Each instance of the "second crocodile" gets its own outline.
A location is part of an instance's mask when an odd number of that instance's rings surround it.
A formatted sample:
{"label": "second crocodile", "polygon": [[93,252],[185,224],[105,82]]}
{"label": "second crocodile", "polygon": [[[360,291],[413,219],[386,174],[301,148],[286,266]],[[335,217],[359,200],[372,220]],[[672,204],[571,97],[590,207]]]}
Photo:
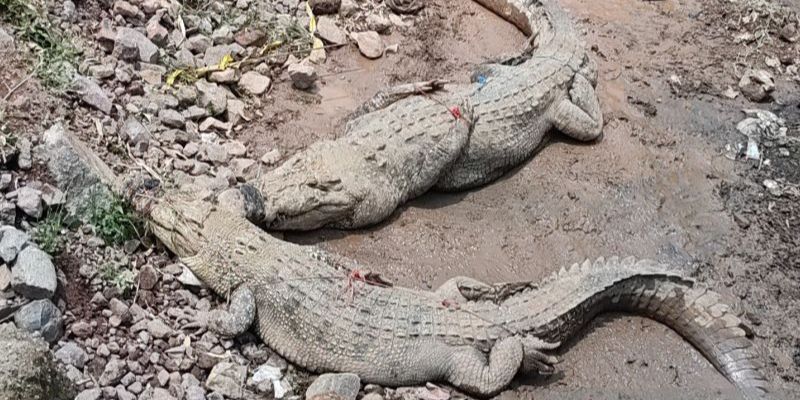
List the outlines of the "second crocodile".
{"label": "second crocodile", "polygon": [[[249,183],[253,188],[246,197],[262,203],[247,209],[261,211],[247,217],[269,229],[308,230],[326,226],[341,228],[356,228],[377,223],[385,219],[401,204],[431,187],[448,191],[462,190],[489,183],[530,157],[538,149],[547,133],[554,128],[578,140],[589,141],[601,136],[603,120],[594,87],[596,73],[594,64],[588,57],[569,18],[553,0],[475,0],[514,24],[535,40],[535,49],[501,63],[482,65],[479,70],[480,81],[469,85],[452,87],[444,95],[410,96],[377,96],[375,101],[362,108],[361,115],[349,121],[345,135],[334,141],[321,142],[291,158],[280,167]],[[440,141],[447,136],[460,109],[452,107],[464,103],[471,104],[475,110],[474,126],[469,141],[460,148],[457,140]],[[445,165],[441,152],[459,157]]]}

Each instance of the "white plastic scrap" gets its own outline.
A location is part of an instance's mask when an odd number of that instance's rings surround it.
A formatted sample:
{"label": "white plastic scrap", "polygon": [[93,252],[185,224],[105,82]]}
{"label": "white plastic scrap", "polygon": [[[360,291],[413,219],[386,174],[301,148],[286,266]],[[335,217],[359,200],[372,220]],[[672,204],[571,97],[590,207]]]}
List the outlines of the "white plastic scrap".
{"label": "white plastic scrap", "polygon": [[759,150],[759,145],[764,139],[771,140],[786,136],[788,130],[784,119],[778,117],[773,113],[765,110],[751,109],[743,110],[747,117],[737,124],[737,130],[748,138],[746,156],[748,159],[761,160],[761,154]]}

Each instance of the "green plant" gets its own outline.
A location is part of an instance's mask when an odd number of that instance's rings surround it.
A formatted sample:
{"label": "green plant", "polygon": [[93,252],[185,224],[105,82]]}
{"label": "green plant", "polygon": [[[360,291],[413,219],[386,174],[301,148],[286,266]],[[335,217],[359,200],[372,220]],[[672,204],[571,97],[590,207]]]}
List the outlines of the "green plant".
{"label": "green plant", "polygon": [[114,264],[107,264],[100,269],[100,277],[107,284],[116,287],[122,295],[129,295],[135,286],[135,275],[132,270],[122,265]]}
{"label": "green plant", "polygon": [[115,245],[120,244],[128,240],[138,237],[138,220],[126,203],[116,196],[110,196],[98,193],[93,199],[92,205],[88,211],[88,221],[94,228],[96,234],[108,244]]}
{"label": "green plant", "polygon": [[52,255],[60,253],[63,248],[64,243],[64,239],[61,234],[61,230],[65,227],[65,212],[60,209],[49,212],[47,216],[37,225],[34,231],[33,238],[39,247],[46,252]]}
{"label": "green plant", "polygon": [[26,0],[0,0],[0,18],[16,27],[22,39],[35,44],[38,49],[38,61],[33,71],[44,85],[59,91],[66,89],[71,82],[74,69],[79,52],[70,42],[65,34],[59,27],[52,23],[34,6]]}

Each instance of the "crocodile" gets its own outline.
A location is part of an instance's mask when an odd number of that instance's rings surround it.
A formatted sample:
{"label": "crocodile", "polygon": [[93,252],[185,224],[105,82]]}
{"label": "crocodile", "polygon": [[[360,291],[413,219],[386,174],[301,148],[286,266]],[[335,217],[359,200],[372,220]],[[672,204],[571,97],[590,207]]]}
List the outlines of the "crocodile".
{"label": "crocodile", "polygon": [[[445,94],[424,93],[439,87],[428,82],[405,91],[380,92],[348,121],[343,136],[335,140],[318,142],[287,160],[283,165],[249,182],[243,190],[259,196],[247,196],[258,204],[246,208],[263,212],[248,214],[248,218],[268,229],[283,230],[308,230],[324,227],[350,229],[376,224],[386,219],[400,204],[421,194],[420,188],[454,191],[469,189],[490,183],[527,159],[540,148],[546,134],[554,128],[577,140],[590,141],[599,138],[602,132],[603,118],[595,91],[596,67],[587,54],[568,16],[553,0],[475,0],[515,25],[531,38],[529,49],[504,61],[479,66],[474,82],[466,85],[449,85]],[[458,104],[471,103],[475,113],[471,134],[466,144],[448,139]],[[450,157],[429,156],[430,153],[459,154],[453,162],[442,163]]]}
{"label": "crocodile", "polygon": [[[296,365],[313,372],[351,372],[359,375],[363,381],[392,387],[420,384],[430,381],[448,383],[465,392],[488,397],[504,389],[519,372],[551,373],[557,360],[551,353],[600,313],[615,311],[639,314],[664,323],[686,339],[748,397],[758,398],[770,388],[759,353],[750,339],[751,331],[717,292],[654,261],[610,257],[573,265],[540,282],[488,284],[464,277],[451,279],[434,292],[386,285],[364,273],[356,262],[334,256],[320,249],[279,240],[234,211],[180,192],[158,193],[150,180],[118,177],[79,140],[50,135],[44,139],[51,157],[50,169],[60,171],[59,182],[69,182],[69,174],[91,173],[131,203],[146,219],[152,233],[216,293],[229,299],[229,308],[212,311],[205,319],[209,328],[224,336],[237,336],[252,328],[269,347]],[[75,160],[81,160],[81,168],[74,168]]]}

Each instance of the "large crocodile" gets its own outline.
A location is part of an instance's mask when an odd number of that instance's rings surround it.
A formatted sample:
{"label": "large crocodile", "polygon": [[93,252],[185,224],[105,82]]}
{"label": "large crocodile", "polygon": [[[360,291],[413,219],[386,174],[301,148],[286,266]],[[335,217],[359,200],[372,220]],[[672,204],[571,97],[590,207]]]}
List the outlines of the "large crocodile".
{"label": "large crocodile", "polygon": [[[541,144],[546,133],[554,128],[576,139],[585,141],[597,139],[602,131],[603,119],[593,85],[596,79],[596,68],[586,53],[567,15],[551,0],[475,0],[514,24],[535,40],[535,49],[501,63],[481,65],[478,81],[471,84],[448,87],[448,93],[411,96],[376,96],[377,100],[362,107],[360,116],[349,121],[344,135],[336,140],[319,142],[288,160],[281,166],[250,182],[262,199],[263,207],[248,207],[264,212],[248,216],[252,220],[273,229],[309,230],[321,227],[356,228],[380,222],[392,213],[397,206],[421,193],[420,188],[435,188],[450,191],[461,190],[489,183],[530,157]],[[474,128],[468,143],[460,148],[458,140],[446,140],[459,109],[451,109],[465,100],[475,108]],[[460,155],[454,162],[445,165],[439,153]]]}
{"label": "large crocodile", "polygon": [[532,283],[488,285],[466,278],[455,278],[434,292],[388,286],[366,279],[355,262],[332,257],[319,249],[280,241],[239,215],[208,202],[193,200],[177,192],[160,196],[141,192],[153,185],[142,185],[135,179],[123,185],[104,164],[79,141],[50,134],[44,139],[51,157],[51,167],[60,182],[74,181],[73,174],[93,174],[128,198],[149,221],[153,233],[217,294],[230,298],[229,311],[215,310],[208,319],[211,329],[232,337],[253,327],[268,346],[298,366],[317,372],[336,371],[357,373],[364,381],[391,386],[411,385],[441,380],[469,393],[485,396],[500,392],[521,369],[550,373],[555,359],[547,354],[601,312],[617,311],[641,314],[665,323],[694,345],[714,366],[745,393],[755,396],[766,391],[768,386],[758,352],[748,337],[750,331],[717,293],[654,262],[612,257],[574,265],[537,285]]}

